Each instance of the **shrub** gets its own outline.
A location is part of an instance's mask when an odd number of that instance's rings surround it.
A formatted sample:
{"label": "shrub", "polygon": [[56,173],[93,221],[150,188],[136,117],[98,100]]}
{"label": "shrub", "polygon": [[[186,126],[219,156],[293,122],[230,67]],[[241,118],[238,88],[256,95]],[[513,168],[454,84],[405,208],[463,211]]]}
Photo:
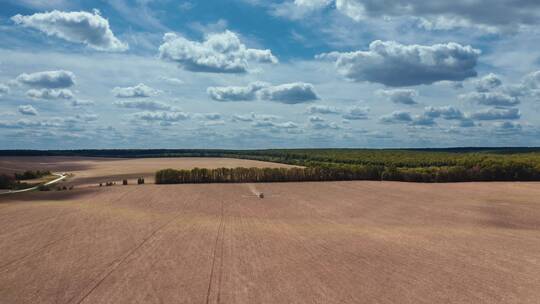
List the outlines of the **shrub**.
{"label": "shrub", "polygon": [[49,186],[42,184],[37,187],[38,191],[49,191],[51,190]]}

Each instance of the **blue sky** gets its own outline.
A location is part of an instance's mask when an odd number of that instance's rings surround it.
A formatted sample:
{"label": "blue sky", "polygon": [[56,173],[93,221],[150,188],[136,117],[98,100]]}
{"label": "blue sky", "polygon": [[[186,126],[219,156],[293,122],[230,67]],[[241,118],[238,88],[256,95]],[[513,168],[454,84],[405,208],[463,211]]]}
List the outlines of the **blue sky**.
{"label": "blue sky", "polygon": [[61,0],[0,0],[0,141],[2,149],[163,148],[389,147],[507,146],[540,146],[540,2],[525,0],[480,1],[360,0],[291,0],[273,1],[251,0],[209,1],[133,0],[72,1]]}

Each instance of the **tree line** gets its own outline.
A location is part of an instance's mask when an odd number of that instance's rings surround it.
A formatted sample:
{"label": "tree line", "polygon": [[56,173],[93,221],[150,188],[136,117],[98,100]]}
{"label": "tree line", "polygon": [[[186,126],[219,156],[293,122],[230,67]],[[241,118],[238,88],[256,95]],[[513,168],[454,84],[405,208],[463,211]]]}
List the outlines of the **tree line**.
{"label": "tree line", "polygon": [[196,168],[189,170],[164,169],[156,172],[155,181],[158,184],[204,183],[282,182],[305,181],[378,180],[433,183],[450,182],[483,181],[540,181],[540,166],[533,167],[517,163],[504,163],[487,166],[474,166],[469,168],[462,166],[415,168],[400,168],[393,166],[356,165],[327,165],[315,167],[291,168],[222,168],[212,169]]}

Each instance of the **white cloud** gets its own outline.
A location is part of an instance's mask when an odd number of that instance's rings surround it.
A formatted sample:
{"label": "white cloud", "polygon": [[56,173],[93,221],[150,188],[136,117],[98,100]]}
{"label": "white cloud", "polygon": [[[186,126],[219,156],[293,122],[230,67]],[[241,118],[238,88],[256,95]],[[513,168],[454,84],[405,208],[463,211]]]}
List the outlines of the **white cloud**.
{"label": "white cloud", "polygon": [[269,86],[269,84],[261,82],[254,82],[245,87],[239,86],[217,87],[208,87],[207,92],[212,99],[218,101],[251,101],[257,99],[256,93],[261,89],[265,87]]}
{"label": "white cloud", "polygon": [[494,131],[498,134],[512,134],[517,133],[522,131],[522,125],[518,123],[509,121],[506,121],[502,122],[497,122],[494,124],[495,128]]}
{"label": "white cloud", "polygon": [[329,122],[324,121],[320,122],[312,122],[310,127],[316,130],[321,130],[330,129],[335,130],[340,129],[340,126],[334,122]]}
{"label": "white cloud", "polygon": [[320,99],[315,91],[312,84],[299,82],[294,83],[290,83],[274,86],[264,88],[259,91],[260,97],[261,99],[275,101],[287,104],[294,104],[308,102]]}
{"label": "white cloud", "polygon": [[142,83],[132,87],[115,87],[112,91],[115,97],[120,98],[144,98],[151,97],[157,95],[161,93],[161,91],[150,87]]}
{"label": "white cloud", "polygon": [[495,1],[490,2],[488,8],[484,1],[457,0],[450,2],[446,0],[434,0],[427,2],[423,0],[335,0],[331,1],[313,0],[293,1],[297,6],[316,7],[323,7],[332,2],[338,11],[356,21],[362,21],[369,18],[413,16],[420,17],[430,23],[434,29],[451,29],[458,27],[478,26],[482,28],[491,29],[497,27],[502,27],[538,24],[538,20],[540,16],[540,2],[533,0],[517,0]]}
{"label": "white cloud", "polygon": [[262,128],[284,129],[296,129],[300,127],[296,123],[289,121],[281,123],[271,121],[263,120],[261,121],[255,121],[252,125],[253,127]]}
{"label": "white cloud", "polygon": [[189,114],[182,112],[168,112],[163,111],[159,112],[142,112],[134,114],[135,118],[149,122],[176,122],[189,119]]}
{"label": "white cloud", "polygon": [[493,73],[491,73],[487,75],[476,81],[475,82],[475,87],[478,92],[487,92],[498,87],[502,85],[502,81],[499,76]]}
{"label": "white cloud", "polygon": [[465,119],[465,117],[463,113],[458,109],[452,106],[448,106],[436,107],[429,106],[424,109],[424,116],[432,118],[438,118],[440,117],[447,120],[461,120]]}
{"label": "white cloud", "polygon": [[318,116],[314,115],[316,116],[311,116],[309,117],[309,121],[313,123],[318,122],[324,122],[325,120],[319,116]]}
{"label": "white cloud", "polygon": [[85,122],[89,122],[98,120],[99,116],[96,114],[78,114],[74,117],[77,119]]}
{"label": "white cloud", "polygon": [[37,99],[54,100],[59,99],[70,100],[74,98],[74,96],[71,90],[67,89],[31,89],[26,92],[27,96],[33,99]]}
{"label": "white cloud", "polygon": [[309,105],[311,106],[307,107],[306,112],[310,114],[338,114],[341,112],[338,108],[326,105]]}
{"label": "white cloud", "polygon": [[221,120],[222,116],[221,114],[217,113],[198,113],[200,114],[195,114],[195,116],[206,120],[214,121]]}
{"label": "white cloud", "polygon": [[521,85],[519,85],[519,93],[523,94],[527,94],[535,96],[540,96],[540,71],[536,71],[525,76],[523,80]]}
{"label": "white cloud", "polygon": [[368,116],[370,109],[367,107],[353,107],[349,109],[348,109],[346,113],[344,113],[342,117],[347,120],[364,120],[368,118]]}
{"label": "white cloud", "polygon": [[416,90],[408,89],[395,89],[393,90],[378,90],[377,94],[388,98],[388,99],[394,103],[399,104],[412,105],[417,104],[416,100],[414,99],[418,96],[418,92]]}
{"label": "white cloud", "polygon": [[410,122],[414,121],[410,113],[405,111],[395,111],[390,114],[381,116],[379,120],[384,123],[396,123]]}
{"label": "white cloud", "polygon": [[428,84],[444,80],[453,81],[460,81],[477,75],[475,69],[480,51],[469,46],[463,46],[457,43],[437,44],[431,46],[417,45],[405,45],[392,41],[382,41],[378,40],[371,43],[368,51],[342,52],[334,52],[317,55],[317,58],[322,59],[334,60],[336,69],[348,79],[359,82],[364,81],[383,84],[394,87]]}
{"label": "white cloud", "polygon": [[10,93],[10,89],[7,85],[0,83],[0,97],[4,94],[8,94]]}
{"label": "white cloud", "polygon": [[520,103],[520,99],[516,97],[508,95],[504,93],[498,92],[471,92],[471,93],[460,95],[459,98],[465,101],[470,102],[475,102],[481,105],[498,106],[514,106]]}
{"label": "white cloud", "polygon": [[515,108],[504,109],[496,108],[486,110],[478,111],[471,114],[471,118],[477,120],[512,120],[519,119],[521,116],[519,109]]}
{"label": "white cloud", "polygon": [[92,106],[95,104],[93,101],[89,100],[82,100],[76,99],[71,101],[71,106],[75,107],[79,107]]}
{"label": "white cloud", "polygon": [[22,105],[18,107],[18,112],[22,114],[23,115],[35,116],[38,115],[38,111],[32,106],[30,105]]}
{"label": "white cloud", "polygon": [[35,29],[45,33],[50,36],[54,36],[72,42],[84,44],[94,49],[102,51],[124,51],[128,49],[128,45],[117,39],[111,30],[108,20],[102,17],[97,10],[92,13],[82,11],[78,12],[66,12],[56,10],[44,13],[37,13],[29,16],[17,15],[11,18],[15,23],[26,27]]}
{"label": "white cloud", "polygon": [[75,76],[72,72],[68,71],[60,70],[55,71],[48,71],[32,73],[30,74],[24,73],[18,76],[16,79],[17,82],[33,87],[55,89],[72,87],[75,83]]}
{"label": "white cloud", "polygon": [[240,40],[236,34],[230,31],[226,31],[222,33],[208,34],[204,42],[191,41],[185,38],[172,33],[168,33],[164,35],[164,43],[159,47],[160,59],[177,63],[183,68],[189,71],[198,72],[221,73],[243,73],[247,72],[249,67],[248,62],[253,61],[264,63],[278,63],[277,59],[269,50],[251,49],[246,47]]}
{"label": "white cloud", "polygon": [[124,108],[137,109],[150,111],[167,110],[173,110],[173,107],[169,105],[159,102],[143,100],[131,100],[129,101],[118,101],[114,102],[114,105]]}
{"label": "white cloud", "polygon": [[182,80],[177,78],[171,77],[160,77],[160,79],[172,85],[182,85],[186,83]]}
{"label": "white cloud", "polygon": [[252,101],[257,99],[275,101],[287,104],[294,104],[318,100],[319,98],[312,84],[299,82],[282,84],[274,86],[263,82],[253,82],[244,87],[239,86],[219,87],[208,87],[207,92],[212,99],[218,101]]}

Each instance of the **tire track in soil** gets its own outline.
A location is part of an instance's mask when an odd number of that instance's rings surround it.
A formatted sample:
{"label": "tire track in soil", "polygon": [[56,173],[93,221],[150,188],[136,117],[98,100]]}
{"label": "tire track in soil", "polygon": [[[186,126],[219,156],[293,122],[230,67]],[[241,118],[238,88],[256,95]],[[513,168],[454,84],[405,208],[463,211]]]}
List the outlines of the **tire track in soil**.
{"label": "tire track in soil", "polygon": [[[108,272],[78,301],[75,303],[79,304],[83,302],[89,296],[120,266],[130,257],[151,239],[160,231],[170,224],[176,221],[184,212],[180,212],[174,216],[168,221],[153,231],[136,246],[130,250],[121,258],[115,260],[118,262],[113,261],[108,265],[115,264]],[[76,296],[74,296],[65,303],[70,303],[74,300]],[[199,198],[201,194],[199,193],[195,202]],[[121,197],[125,196],[125,194]]]}
{"label": "tire track in soil", "polygon": [[[115,264],[88,292],[78,301],[75,303],[79,304],[83,302],[87,297],[103,283],[111,274],[131,256],[139,249],[158,233],[158,232],[164,228],[169,224],[176,219],[176,215],[174,218],[162,225],[156,229],[151,233],[141,242],[136,246],[130,250],[119,260]],[[70,303],[73,299],[73,298],[66,302],[66,303]]]}
{"label": "tire track in soil", "polygon": [[48,248],[54,245],[55,244],[60,242],[71,237],[71,236],[75,235],[75,231],[64,236],[63,237],[50,242],[31,252],[19,258],[18,258],[0,266],[0,273],[7,269],[10,266],[19,262],[21,262],[27,259],[28,258],[38,255],[43,252]]}
{"label": "tire track in soil", "polygon": [[221,205],[220,222],[219,224],[213,251],[212,256],[212,260],[209,281],[206,298],[206,304],[210,304],[210,298],[212,287],[212,283],[214,279],[214,276],[217,252],[219,248],[220,261],[218,281],[217,299],[216,300],[218,304],[220,303],[221,289],[222,274],[224,250],[224,233],[225,229],[224,216],[224,203],[225,202],[221,201]]}
{"label": "tire track in soil", "polygon": [[[73,230],[72,232],[68,233],[62,237],[52,241],[31,252],[21,257],[6,263],[0,266],[0,273],[2,272],[10,266],[17,263],[21,262],[29,258],[39,255],[44,252],[48,248],[64,240],[68,239],[73,236],[78,232]],[[23,225],[23,227],[30,225],[33,225],[37,223],[43,223],[48,221],[52,219],[56,219],[60,217],[76,213],[81,211],[77,210],[76,211],[62,212],[61,210],[60,214],[39,221],[28,223],[30,224]],[[121,195],[120,199],[123,199],[127,193]]]}

